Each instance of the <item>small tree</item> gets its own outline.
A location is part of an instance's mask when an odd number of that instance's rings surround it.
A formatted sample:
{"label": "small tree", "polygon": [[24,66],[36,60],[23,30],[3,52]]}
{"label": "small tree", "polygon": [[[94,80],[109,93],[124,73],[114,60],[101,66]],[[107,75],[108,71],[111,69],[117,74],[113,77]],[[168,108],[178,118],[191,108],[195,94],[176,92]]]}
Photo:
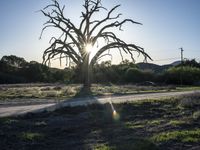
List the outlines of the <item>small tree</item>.
{"label": "small tree", "polygon": [[[128,22],[135,24],[142,24],[131,19],[125,19],[119,22],[119,19],[122,14],[118,14],[114,16],[113,13],[120,5],[117,5],[108,11],[105,7],[103,7],[100,0],[84,0],[84,5],[83,3],[84,10],[81,14],[81,20],[79,25],[75,25],[70,19],[65,16],[64,12],[65,6],[61,7],[57,0],[51,0],[54,2],[47,6],[41,11],[48,19],[41,33],[41,37],[43,32],[46,28],[53,27],[59,29],[62,33],[60,38],[52,37],[50,41],[51,45],[44,52],[43,57],[43,61],[45,64],[50,62],[55,56],[59,55],[60,62],[62,58],[66,58],[70,66],[70,62],[74,62],[78,66],[81,68],[83,77],[84,77],[82,81],[86,89],[89,88],[91,83],[90,78],[90,73],[92,68],[97,61],[103,57],[108,55],[112,57],[110,53],[110,49],[118,49],[120,54],[123,60],[123,52],[129,54],[134,62],[134,52],[136,52],[143,55],[145,60],[149,57],[151,59],[147,53],[145,53],[144,49],[134,44],[128,44],[124,41],[117,37],[115,33],[110,30],[113,28],[117,28],[122,31],[122,25]],[[98,42],[103,39],[105,41],[104,46],[100,47],[93,57],[91,59],[91,53],[89,50],[94,46],[98,47]],[[107,10],[105,18],[101,19],[102,20],[95,19],[94,15],[99,13],[104,10]]]}
{"label": "small tree", "polygon": [[13,67],[20,68],[24,67],[27,63],[24,58],[18,57],[14,55],[9,55],[11,56],[3,56],[0,61],[1,61],[1,62]]}

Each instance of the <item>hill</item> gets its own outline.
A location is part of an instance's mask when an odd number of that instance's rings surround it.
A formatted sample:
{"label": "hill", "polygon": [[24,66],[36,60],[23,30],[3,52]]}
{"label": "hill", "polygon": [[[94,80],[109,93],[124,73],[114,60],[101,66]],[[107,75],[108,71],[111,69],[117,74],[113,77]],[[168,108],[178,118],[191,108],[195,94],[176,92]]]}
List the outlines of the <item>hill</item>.
{"label": "hill", "polygon": [[161,73],[166,70],[170,68],[171,67],[176,66],[180,64],[180,61],[175,61],[177,62],[174,62],[170,64],[163,65],[159,65],[151,63],[138,63],[136,64],[139,69],[142,70],[150,70],[156,73]]}

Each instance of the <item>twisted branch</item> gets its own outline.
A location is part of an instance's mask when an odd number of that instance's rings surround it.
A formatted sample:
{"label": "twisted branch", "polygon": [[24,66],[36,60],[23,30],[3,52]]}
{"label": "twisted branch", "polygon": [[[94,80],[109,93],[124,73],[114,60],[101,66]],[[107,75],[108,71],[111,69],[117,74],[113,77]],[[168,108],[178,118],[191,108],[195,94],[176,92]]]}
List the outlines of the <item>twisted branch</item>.
{"label": "twisted branch", "polygon": [[[121,13],[114,15],[113,14],[120,5],[117,5],[108,11],[105,7],[103,7],[100,0],[86,0],[83,6],[84,10],[81,15],[82,19],[78,27],[72,23],[70,19],[64,16],[64,12],[65,6],[61,7],[57,0],[52,0],[52,4],[48,5],[44,8],[41,11],[44,16],[48,18],[48,20],[45,24],[41,32],[40,39],[43,33],[46,29],[51,27],[59,29],[62,33],[59,37],[60,38],[52,37],[49,43],[53,43],[44,51],[43,58],[43,62],[46,63],[51,61],[55,56],[59,55],[60,60],[63,58],[69,58],[69,62],[71,59],[76,65],[80,65],[84,63],[85,57],[87,53],[86,52],[85,46],[90,43],[90,44],[94,45],[99,42],[97,41],[103,38],[105,41],[105,45],[100,48],[95,55],[91,60],[88,65],[93,66],[97,61],[105,56],[109,56],[112,58],[110,53],[106,54],[104,52],[108,50],[114,49],[118,49],[120,54],[123,60],[123,52],[128,53],[134,62],[134,52],[136,52],[143,55],[145,60],[148,58],[151,59],[149,55],[145,52],[143,48],[140,47],[133,44],[128,44],[124,41],[117,37],[115,33],[109,31],[109,29],[116,28],[120,30],[125,23],[130,22],[130,23],[142,25],[141,23],[133,21],[132,19],[126,19],[119,21],[120,16],[122,15]],[[93,19],[94,14],[98,13],[102,10],[107,11],[107,15],[101,20]],[[93,34],[98,33],[95,35]]]}

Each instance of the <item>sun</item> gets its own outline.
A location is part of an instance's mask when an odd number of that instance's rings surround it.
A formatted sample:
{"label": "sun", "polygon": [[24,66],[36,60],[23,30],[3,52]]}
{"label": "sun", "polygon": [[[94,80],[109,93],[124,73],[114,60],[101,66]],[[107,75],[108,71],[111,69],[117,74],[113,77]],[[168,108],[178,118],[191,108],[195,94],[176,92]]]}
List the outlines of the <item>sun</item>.
{"label": "sun", "polygon": [[91,43],[87,43],[89,44],[86,44],[85,49],[87,53],[90,53],[91,52],[93,47]]}

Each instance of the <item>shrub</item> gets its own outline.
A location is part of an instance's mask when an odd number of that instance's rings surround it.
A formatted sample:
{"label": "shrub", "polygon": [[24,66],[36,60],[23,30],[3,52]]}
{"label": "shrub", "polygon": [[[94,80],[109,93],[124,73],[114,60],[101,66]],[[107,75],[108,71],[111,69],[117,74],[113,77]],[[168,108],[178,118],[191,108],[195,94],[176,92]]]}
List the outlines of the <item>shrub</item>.
{"label": "shrub", "polygon": [[198,68],[186,66],[187,67],[174,67],[167,70],[164,75],[167,83],[172,84],[181,84],[182,81],[182,84],[188,85],[195,84],[195,83],[200,81],[200,69]]}
{"label": "shrub", "polygon": [[142,80],[142,73],[139,69],[135,68],[130,68],[126,70],[125,77],[127,82],[141,82]]}
{"label": "shrub", "polygon": [[200,118],[200,111],[195,111],[197,112],[194,112],[192,117],[197,120],[199,120]]}
{"label": "shrub", "polygon": [[199,106],[200,104],[200,93],[198,92],[199,93],[190,94],[182,96],[180,102],[179,101],[179,106],[185,108]]}

